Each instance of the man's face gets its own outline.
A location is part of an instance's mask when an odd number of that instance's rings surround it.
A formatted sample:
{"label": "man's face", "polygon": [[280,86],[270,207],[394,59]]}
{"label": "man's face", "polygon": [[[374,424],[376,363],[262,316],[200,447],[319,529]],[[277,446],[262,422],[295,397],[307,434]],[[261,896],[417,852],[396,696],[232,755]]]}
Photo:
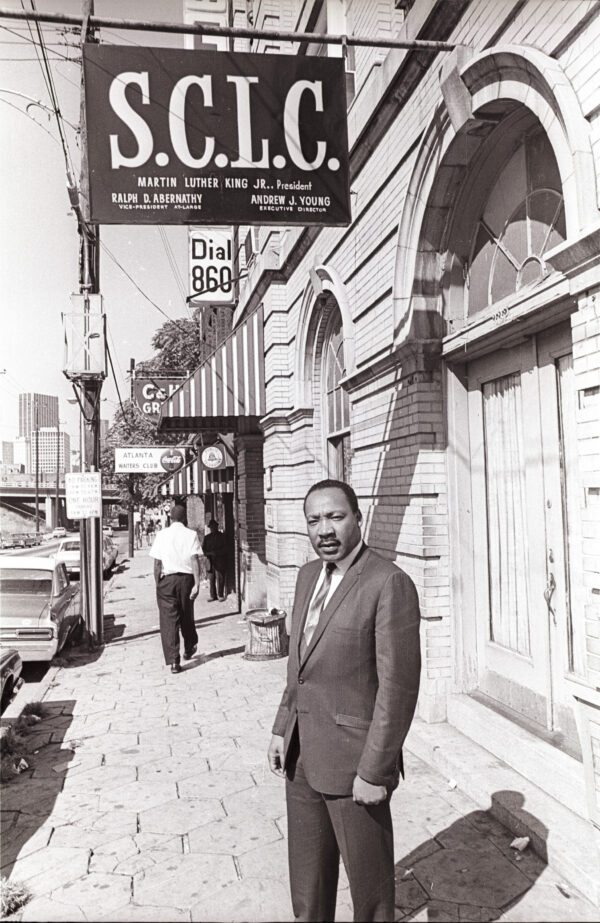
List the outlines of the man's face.
{"label": "man's face", "polygon": [[362,520],[360,512],[354,513],[344,492],[338,488],[325,488],[311,493],[306,500],[305,513],[309,538],[314,549],[322,560],[334,562],[345,558],[361,539],[360,525]]}

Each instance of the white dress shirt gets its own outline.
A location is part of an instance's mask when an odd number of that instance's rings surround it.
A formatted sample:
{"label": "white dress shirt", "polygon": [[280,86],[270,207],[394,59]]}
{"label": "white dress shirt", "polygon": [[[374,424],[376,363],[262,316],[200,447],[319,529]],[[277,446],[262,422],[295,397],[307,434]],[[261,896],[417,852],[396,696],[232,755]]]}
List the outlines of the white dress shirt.
{"label": "white dress shirt", "polygon": [[[362,547],[363,543],[362,538],[359,542],[346,557],[335,562],[336,567],[331,574],[331,583],[321,611],[326,607],[332,596],[340,584],[347,571],[358,555]],[[317,595],[322,584],[325,578],[326,567],[329,562],[323,560],[322,568],[313,593],[309,602],[307,618],[304,627],[303,633],[306,645],[308,646],[319,621],[320,612],[311,611],[311,604]]]}
{"label": "white dress shirt", "polygon": [[191,561],[192,556],[203,554],[197,534],[194,530],[188,528],[179,522],[174,522],[167,528],[162,530],[157,533],[150,551],[151,557],[160,560],[163,566],[163,575],[166,576],[177,573],[189,574],[193,573]]}

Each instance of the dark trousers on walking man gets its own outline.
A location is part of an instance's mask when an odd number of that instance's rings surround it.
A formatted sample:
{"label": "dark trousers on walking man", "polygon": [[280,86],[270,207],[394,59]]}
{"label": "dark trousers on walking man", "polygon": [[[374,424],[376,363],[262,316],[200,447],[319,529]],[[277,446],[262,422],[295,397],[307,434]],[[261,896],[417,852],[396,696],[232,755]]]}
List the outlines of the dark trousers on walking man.
{"label": "dark trousers on walking man", "polygon": [[180,656],[180,633],[183,640],[185,652],[190,652],[198,644],[198,636],[194,621],[194,601],[189,597],[194,585],[194,575],[182,574],[172,574],[161,578],[156,589],[162,647],[166,664],[178,663]]}
{"label": "dark trousers on walking man", "polygon": [[209,580],[209,591],[211,600],[220,599],[222,600],[225,596],[225,591],[226,559],[212,559],[210,563],[210,570],[208,574]]}

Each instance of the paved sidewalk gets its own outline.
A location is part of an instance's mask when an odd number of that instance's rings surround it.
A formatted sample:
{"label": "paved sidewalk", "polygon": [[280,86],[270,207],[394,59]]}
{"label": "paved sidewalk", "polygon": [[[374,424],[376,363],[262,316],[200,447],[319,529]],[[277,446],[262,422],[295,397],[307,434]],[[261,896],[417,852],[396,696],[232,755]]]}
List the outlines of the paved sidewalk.
{"label": "paved sidewalk", "polygon": [[[283,684],[286,660],[252,662],[242,659],[247,634],[231,602],[207,604],[204,590],[195,608],[200,650],[180,675],[171,675],[162,662],[151,560],[143,549],[113,577],[106,597],[107,644],[94,656],[69,652],[61,661],[44,699],[50,713],[30,736],[35,742],[34,767],[4,787],[2,807],[3,837],[2,874],[28,885],[35,897],[15,919],[26,921],[281,921],[293,919],[288,893],[284,785],[268,772],[265,756],[272,721]],[[519,853],[509,846],[514,836],[431,767],[407,753],[407,779],[392,799],[397,847],[397,920],[476,921],[599,920],[598,911],[529,850]],[[347,883],[342,871],[337,920],[353,919]]]}

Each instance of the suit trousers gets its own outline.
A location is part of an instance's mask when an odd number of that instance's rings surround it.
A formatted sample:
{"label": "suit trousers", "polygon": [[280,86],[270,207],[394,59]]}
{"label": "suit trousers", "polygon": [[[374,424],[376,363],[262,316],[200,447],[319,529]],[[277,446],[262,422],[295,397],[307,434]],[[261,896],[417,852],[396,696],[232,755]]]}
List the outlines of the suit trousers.
{"label": "suit trousers", "polygon": [[162,577],[157,586],[157,600],[159,611],[159,619],[162,647],[166,664],[178,663],[180,659],[180,631],[183,638],[185,651],[190,651],[198,641],[198,636],[194,622],[194,603],[190,598],[190,593],[194,585],[194,576],[186,574],[173,574]]}
{"label": "suit trousers", "polygon": [[393,834],[389,799],[373,807],[356,804],[350,796],[335,796],[317,792],[308,784],[300,756],[288,771],[286,783],[286,794],[288,821],[288,845],[290,884],[294,916],[301,921],[334,921],[335,915],[340,853],[347,873],[356,921],[393,921],[395,914],[395,888]]}

